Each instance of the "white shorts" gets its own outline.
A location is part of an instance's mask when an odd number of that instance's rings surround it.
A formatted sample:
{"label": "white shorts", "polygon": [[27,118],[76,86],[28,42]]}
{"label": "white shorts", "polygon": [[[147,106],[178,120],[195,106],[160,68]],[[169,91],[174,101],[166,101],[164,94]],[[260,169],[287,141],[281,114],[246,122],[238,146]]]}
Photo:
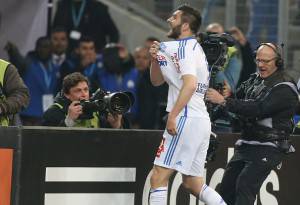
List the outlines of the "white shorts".
{"label": "white shorts", "polygon": [[211,124],[209,119],[202,118],[190,117],[179,116],[176,120],[177,128],[177,135],[175,136],[168,134],[167,130],[164,131],[163,138],[161,143],[158,149],[154,163],[156,165],[176,170],[181,173],[186,175],[195,176],[203,176],[204,172],[204,167],[207,151],[209,144],[210,135],[211,131]]}

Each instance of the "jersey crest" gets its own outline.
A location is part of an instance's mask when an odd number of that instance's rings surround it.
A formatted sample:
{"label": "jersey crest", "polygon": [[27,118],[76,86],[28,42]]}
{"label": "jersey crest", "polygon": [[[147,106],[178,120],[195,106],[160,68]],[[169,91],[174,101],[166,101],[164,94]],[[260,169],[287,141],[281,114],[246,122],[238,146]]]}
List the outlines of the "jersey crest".
{"label": "jersey crest", "polygon": [[157,59],[160,67],[162,67],[167,66],[167,62],[166,58],[162,55],[157,55]]}

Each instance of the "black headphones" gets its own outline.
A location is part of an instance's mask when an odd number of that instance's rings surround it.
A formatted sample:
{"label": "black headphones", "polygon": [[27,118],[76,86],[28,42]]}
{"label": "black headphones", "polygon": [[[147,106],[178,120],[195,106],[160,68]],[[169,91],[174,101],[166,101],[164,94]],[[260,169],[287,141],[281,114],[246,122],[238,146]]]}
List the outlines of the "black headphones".
{"label": "black headphones", "polygon": [[[276,65],[278,69],[283,69],[284,67],[284,61],[281,54],[281,51],[278,45],[273,43],[262,43],[256,48],[256,52],[254,53],[257,53],[257,50],[262,46],[266,46],[272,49],[276,55],[276,59],[275,64]],[[283,47],[283,43],[281,46],[281,50]]]}

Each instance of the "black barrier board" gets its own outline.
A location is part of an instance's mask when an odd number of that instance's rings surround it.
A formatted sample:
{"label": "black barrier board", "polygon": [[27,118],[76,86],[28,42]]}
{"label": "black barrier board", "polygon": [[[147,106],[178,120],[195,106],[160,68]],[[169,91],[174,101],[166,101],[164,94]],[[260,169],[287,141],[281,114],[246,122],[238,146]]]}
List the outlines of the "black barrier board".
{"label": "black barrier board", "polygon": [[[57,202],[55,197],[60,197],[59,193],[71,197],[67,194],[99,194],[115,196],[98,202],[101,204],[107,204],[121,195],[128,200],[118,204],[135,205],[147,205],[149,186],[149,174],[156,151],[161,139],[162,131],[108,130],[86,129],[73,129],[63,128],[59,129],[31,128],[24,128],[21,133],[22,143],[22,158],[19,205],[53,205]],[[295,135],[292,139],[297,150],[296,154],[288,155],[282,165],[273,171],[266,180],[261,189],[257,200],[256,205],[276,205],[297,204],[297,194],[300,187],[299,180],[300,166],[298,162],[300,150],[300,137]],[[209,186],[216,189],[221,180],[225,165],[234,152],[234,143],[238,136],[237,134],[219,134],[220,143],[215,161],[209,163],[206,170],[206,181]],[[202,204],[185,192],[181,185],[181,175],[176,173],[172,177],[169,186],[169,196],[168,203],[173,205],[198,205]],[[91,172],[87,171],[101,171],[99,175],[94,174],[93,178],[84,175]],[[72,171],[62,176],[58,174],[60,169]],[[108,175],[107,170],[112,174],[116,172],[115,177],[107,179],[103,177]],[[122,174],[132,176],[123,181]],[[72,181],[72,176],[77,179]],[[80,174],[75,176],[76,172]]]}
{"label": "black barrier board", "polygon": [[[143,190],[145,181],[148,173],[151,170],[156,148],[160,141],[161,132],[123,131],[108,130],[104,131],[94,130],[49,130],[23,129],[23,153],[22,164],[27,165],[22,167],[21,184],[22,182],[21,201],[21,205],[29,204],[32,205],[44,204],[44,193],[140,193],[135,195],[134,204],[141,204],[142,198],[141,191]],[[121,168],[132,167],[136,168],[136,180],[132,182],[45,182],[45,175],[46,167],[98,167]]]}

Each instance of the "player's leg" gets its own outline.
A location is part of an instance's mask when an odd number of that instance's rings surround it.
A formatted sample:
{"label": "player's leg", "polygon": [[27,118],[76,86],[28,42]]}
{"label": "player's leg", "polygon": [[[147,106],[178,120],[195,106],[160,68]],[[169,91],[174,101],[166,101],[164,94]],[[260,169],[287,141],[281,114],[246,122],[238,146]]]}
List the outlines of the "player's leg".
{"label": "player's leg", "polygon": [[154,165],[150,182],[151,182],[150,201],[150,205],[166,205],[167,201],[167,187],[170,176],[174,172],[175,168],[175,164],[174,162],[177,158],[177,153],[181,145],[181,136],[182,138],[181,131],[185,126],[186,118],[179,117],[175,120],[177,120],[177,129],[178,133],[175,137],[171,135],[165,130],[162,141],[159,147],[154,161]]}
{"label": "player's leg", "polygon": [[[183,184],[194,196],[199,197],[200,200],[204,202],[208,205],[224,205],[226,204],[220,195],[213,189],[207,186],[204,182],[203,175],[204,177],[204,168],[207,151],[209,144],[210,132],[211,134],[210,124],[209,120],[201,119],[193,120],[193,123],[201,123],[201,128],[196,131],[193,130],[186,134],[188,135],[191,142],[195,142],[191,146],[196,146],[190,148],[195,151],[189,153],[191,160],[191,164],[187,172],[183,174]],[[196,125],[193,126],[195,130]]]}
{"label": "player's leg", "polygon": [[151,185],[150,196],[150,205],[166,205],[167,203],[167,195],[168,191],[167,188],[169,179],[174,170],[154,165],[153,169],[152,170],[152,175],[150,181]]}
{"label": "player's leg", "polygon": [[203,177],[191,176],[183,175],[183,184],[186,189],[196,197],[199,197],[199,200],[203,201],[205,204],[210,205],[226,205],[226,204],[222,198],[216,191],[205,184],[204,181]]}

